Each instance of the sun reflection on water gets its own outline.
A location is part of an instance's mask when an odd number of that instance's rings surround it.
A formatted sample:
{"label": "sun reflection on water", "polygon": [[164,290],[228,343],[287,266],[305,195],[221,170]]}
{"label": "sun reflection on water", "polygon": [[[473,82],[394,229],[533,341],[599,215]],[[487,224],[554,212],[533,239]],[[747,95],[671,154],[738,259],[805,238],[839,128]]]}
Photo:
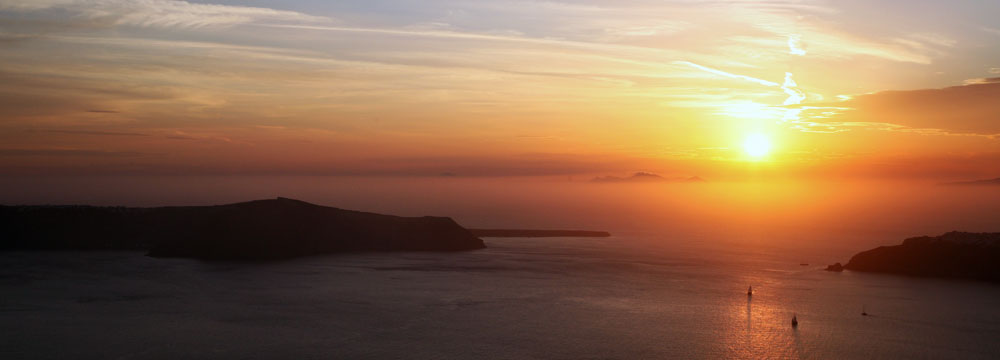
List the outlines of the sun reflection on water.
{"label": "sun reflection on water", "polygon": [[721,338],[725,345],[725,358],[738,359],[798,359],[805,358],[799,332],[806,324],[800,324],[800,329],[792,328],[790,323],[792,312],[781,306],[776,305],[773,297],[768,295],[766,291],[755,291],[753,296],[740,297],[729,304],[729,318],[725,333]]}

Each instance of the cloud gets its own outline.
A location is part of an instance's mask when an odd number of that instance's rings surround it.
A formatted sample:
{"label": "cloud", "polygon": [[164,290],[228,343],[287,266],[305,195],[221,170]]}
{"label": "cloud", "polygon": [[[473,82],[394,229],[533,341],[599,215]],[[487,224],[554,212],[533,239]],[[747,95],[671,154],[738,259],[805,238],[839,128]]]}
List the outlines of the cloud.
{"label": "cloud", "polygon": [[969,179],[995,178],[998,172],[997,164],[1000,164],[1000,153],[989,151],[984,152],[972,152],[925,154],[880,154],[861,159],[855,158],[849,158],[842,162],[829,164],[823,167],[823,171],[832,175],[848,173],[860,176],[871,177],[893,177]]}
{"label": "cloud", "polygon": [[0,32],[0,44],[9,43],[13,43],[27,40],[32,39],[37,37],[36,35],[15,33]]}
{"label": "cloud", "polygon": [[140,152],[131,152],[78,149],[0,149],[0,156],[7,157],[39,156],[50,157],[63,157],[67,156],[78,157],[130,157],[148,155]]}
{"label": "cloud", "polygon": [[[929,63],[945,49],[950,56],[962,56],[964,44],[940,36],[892,26],[890,32],[855,28],[828,9],[814,8],[810,0],[736,1],[627,1],[584,4],[555,1],[491,2],[416,1],[394,3],[394,10],[352,2],[298,5],[326,10],[357,22],[337,21],[295,12],[257,7],[199,4],[207,0],[64,0],[0,1],[0,45],[8,48],[0,56],[0,124],[6,131],[7,148],[99,148],[113,144],[119,149],[154,152],[170,151],[172,157],[149,159],[150,166],[166,162],[229,166],[231,171],[319,171],[358,173],[550,174],[609,169],[619,159],[603,164],[552,157],[545,161],[501,155],[513,151],[552,151],[565,148],[654,153],[668,143],[715,146],[716,130],[656,134],[647,127],[685,128],[694,123],[713,123],[727,131],[747,123],[775,122],[812,133],[867,129],[928,134],[959,132],[950,125],[907,118],[904,109],[883,110],[878,117],[860,115],[871,105],[855,100],[828,106],[810,103],[831,92],[868,91],[923,67],[891,62]],[[383,167],[345,162],[360,150],[372,157],[413,156]],[[541,127],[550,136],[481,141],[494,134],[518,134]],[[33,38],[27,30],[38,29],[48,23],[58,34]],[[284,162],[323,156],[330,158],[294,167],[282,168]],[[433,158],[450,152],[469,154],[469,158]],[[968,85],[986,85],[992,80],[976,79]],[[21,161],[43,163],[50,160],[25,157]],[[608,129],[603,119],[622,119]],[[57,129],[26,134],[25,129]],[[258,158],[275,154],[270,163]],[[251,159],[235,166],[233,159]]]}
{"label": "cloud", "polygon": [[784,101],[783,105],[795,105],[802,104],[800,103],[807,98],[804,92],[798,89],[798,84],[794,81],[792,72],[786,72],[784,82],[781,86],[782,90],[788,95],[788,98]]}
{"label": "cloud", "polygon": [[260,22],[322,22],[330,19],[297,12],[258,7],[190,3],[186,1],[172,0],[40,0],[22,1],[0,0],[0,11],[24,13],[36,13],[43,12],[55,16],[62,15],[66,21],[83,19],[117,25],[125,25],[145,27],[182,28],[221,27]]}
{"label": "cloud", "polygon": [[51,133],[71,134],[84,135],[112,136],[138,136],[142,137],[151,136],[147,134],[130,132],[101,131],[76,130],[29,130],[32,131]]}
{"label": "cloud", "polygon": [[953,47],[956,45],[957,41],[943,35],[934,33],[919,33],[910,35],[910,38],[920,42],[937,46],[942,47]]}
{"label": "cloud", "polygon": [[891,130],[934,134],[976,134],[996,137],[1000,132],[1000,105],[997,101],[1000,97],[1000,78],[969,79],[964,85],[935,89],[926,89],[902,91],[887,91],[855,96],[848,100],[834,104],[834,106],[851,109],[831,116],[820,124],[834,125],[838,123],[855,124],[890,124]]}
{"label": "cloud", "polygon": [[788,38],[789,53],[793,55],[802,56],[806,55],[807,51],[802,48],[801,39],[801,35],[790,35]]}
{"label": "cloud", "polygon": [[584,41],[578,41],[554,38],[545,38],[488,33],[461,31],[412,29],[408,28],[382,28],[306,25],[276,24],[268,24],[260,26],[278,28],[321,31],[334,32],[361,33],[410,37],[415,37],[474,40],[519,43],[603,51],[610,52],[628,52],[632,55],[659,56],[677,56],[679,52],[670,49]]}
{"label": "cloud", "polygon": [[734,74],[720,70],[685,61],[675,61],[674,64],[688,66],[714,74],[725,77],[744,80],[771,87],[779,86],[778,83],[756,78],[744,75]]}
{"label": "cloud", "polygon": [[1000,29],[993,28],[989,27],[981,27],[980,29],[985,32],[990,33],[990,34],[1000,36]]}
{"label": "cloud", "polygon": [[647,37],[665,35],[671,35],[682,31],[690,27],[690,24],[682,22],[666,21],[657,24],[637,26],[629,26],[606,28],[604,32],[613,38],[626,37]]}
{"label": "cloud", "polygon": [[94,67],[86,74],[61,74],[49,72],[35,72],[11,67],[12,72],[0,71],[0,123],[9,122],[22,122],[21,116],[48,116],[57,115],[64,116],[89,114],[93,116],[100,114],[111,114],[111,110],[101,110],[114,107],[110,102],[169,100],[177,99],[183,92],[172,88],[161,86],[147,86],[109,81],[94,76]]}
{"label": "cloud", "polygon": [[980,78],[968,79],[963,82],[964,85],[990,84],[1000,83],[1000,77],[994,77],[990,78]]}
{"label": "cloud", "polygon": [[[519,176],[567,176],[585,174],[622,172],[647,166],[649,159],[613,154],[523,153],[506,155],[428,156],[358,157],[329,159],[321,162],[307,161],[278,161],[274,158],[263,158],[250,161],[240,158],[228,160],[213,158],[179,162],[164,162],[163,154],[152,152],[109,151],[88,149],[28,148],[7,148],[0,151],[0,174],[92,174],[193,175],[311,175],[334,176],[396,176],[400,177],[435,176],[445,173],[466,177]],[[36,161],[41,157],[66,161],[56,167],[50,162]],[[79,164],[82,157],[93,158],[94,162]]]}

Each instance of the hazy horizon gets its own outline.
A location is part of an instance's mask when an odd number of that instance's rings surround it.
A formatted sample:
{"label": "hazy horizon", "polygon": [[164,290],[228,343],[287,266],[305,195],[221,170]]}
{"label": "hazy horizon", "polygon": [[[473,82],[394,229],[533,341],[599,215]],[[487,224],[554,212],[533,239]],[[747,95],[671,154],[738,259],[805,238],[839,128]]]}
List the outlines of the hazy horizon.
{"label": "hazy horizon", "polygon": [[647,233],[697,236],[714,241],[753,242],[763,244],[797,243],[808,248],[810,242],[842,244],[838,247],[855,250],[859,244],[894,244],[909,236],[936,235],[952,230],[980,232],[996,231],[996,214],[1000,212],[1000,192],[996,186],[944,186],[925,181],[805,181],[801,180],[687,183],[683,182],[605,183],[591,182],[592,178],[534,177],[471,178],[451,177],[363,177],[283,176],[227,177],[136,176],[130,177],[49,178],[44,181],[34,178],[4,178],[0,184],[0,204],[11,205],[73,204],[113,206],[162,206],[213,205],[279,197],[286,197],[338,208],[406,216],[450,216],[466,227],[606,230],[615,233]]}

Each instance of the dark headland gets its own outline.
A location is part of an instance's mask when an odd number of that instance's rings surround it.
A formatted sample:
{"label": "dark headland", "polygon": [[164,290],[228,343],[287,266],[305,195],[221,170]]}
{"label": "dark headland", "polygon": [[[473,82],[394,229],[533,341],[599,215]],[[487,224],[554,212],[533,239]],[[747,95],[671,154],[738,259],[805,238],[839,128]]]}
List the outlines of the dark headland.
{"label": "dark headland", "polygon": [[376,251],[460,251],[486,248],[483,241],[448,217],[403,217],[347,210],[317,205],[292,199],[278,198],[224,205],[144,208],[80,206],[0,206],[0,250],[149,250],[148,255],[156,257],[186,257],[206,259],[263,260],[341,252]]}
{"label": "dark headland", "polygon": [[861,252],[853,256],[846,265],[835,264],[828,267],[829,272],[846,270],[895,274],[911,276],[959,278],[1000,282],[1000,233],[975,233],[954,231],[938,236],[924,236],[905,239],[901,245],[884,246]]}

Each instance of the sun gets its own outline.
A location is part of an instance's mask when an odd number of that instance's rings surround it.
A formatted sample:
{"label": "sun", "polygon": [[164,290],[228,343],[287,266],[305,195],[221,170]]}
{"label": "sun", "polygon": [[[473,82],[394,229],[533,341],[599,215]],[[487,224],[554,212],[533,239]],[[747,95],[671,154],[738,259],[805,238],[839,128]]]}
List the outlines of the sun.
{"label": "sun", "polygon": [[744,149],[747,154],[752,157],[757,158],[763,157],[769,153],[771,149],[771,142],[765,135],[758,133],[748,135],[744,142]]}

